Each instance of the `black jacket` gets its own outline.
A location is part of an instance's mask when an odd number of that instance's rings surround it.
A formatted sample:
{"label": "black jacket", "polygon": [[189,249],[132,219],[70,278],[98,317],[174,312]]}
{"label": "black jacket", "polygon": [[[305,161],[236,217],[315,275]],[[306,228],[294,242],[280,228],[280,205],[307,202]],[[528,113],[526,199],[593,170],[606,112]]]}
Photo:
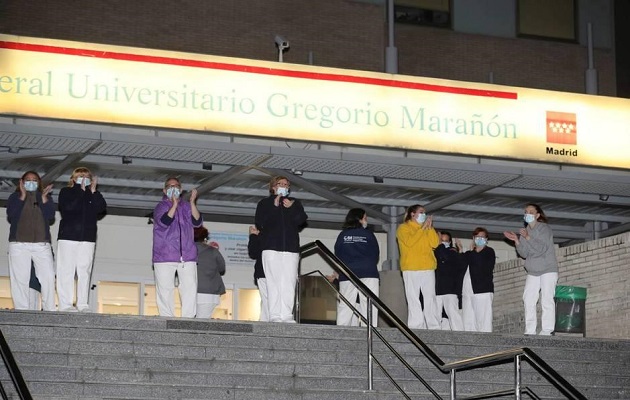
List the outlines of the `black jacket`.
{"label": "black jacket", "polygon": [[261,253],[262,253],[260,236],[255,234],[250,234],[248,244],[248,254],[250,258],[255,260],[254,271],[254,282],[257,286],[257,280],[265,277],[262,261]]}
{"label": "black jacket", "polygon": [[255,216],[255,221],[256,227],[260,230],[261,242],[261,251],[269,250],[298,253],[300,245],[299,242],[299,232],[305,225],[308,217],[304,210],[302,205],[297,199],[289,198],[294,201],[292,206],[287,208],[282,205],[274,206],[275,195],[271,195],[258,203]]}
{"label": "black jacket", "polygon": [[447,248],[441,243],[434,251],[437,262],[437,268],[435,272],[436,284],[436,295],[445,295],[450,294],[461,295],[462,291],[463,281],[467,267],[466,261],[463,254],[459,253],[454,247]]}
{"label": "black jacket", "polygon": [[106,208],[106,203],[102,195],[97,191],[93,194],[88,186],[85,190],[82,190],[80,185],[76,184],[74,186],[62,188],[59,194],[58,200],[59,210],[61,214],[61,218],[59,226],[58,240],[84,241],[91,242],[96,242],[97,222],[99,215],[105,212]]}
{"label": "black jacket", "polygon": [[486,246],[479,252],[472,250],[465,253],[466,260],[468,265],[473,291],[475,294],[484,293],[494,293],[493,272],[496,260],[495,251],[491,248]]}

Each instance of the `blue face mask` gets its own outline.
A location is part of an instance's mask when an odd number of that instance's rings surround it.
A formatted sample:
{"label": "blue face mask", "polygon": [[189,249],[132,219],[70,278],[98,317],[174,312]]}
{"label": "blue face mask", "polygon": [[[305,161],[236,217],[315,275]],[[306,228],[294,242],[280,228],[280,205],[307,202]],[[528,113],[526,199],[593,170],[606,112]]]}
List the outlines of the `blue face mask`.
{"label": "blue face mask", "polygon": [[427,213],[418,213],[416,217],[416,221],[421,224],[425,222],[427,217],[426,214]]}
{"label": "blue face mask", "polygon": [[482,237],[475,237],[474,240],[475,245],[479,247],[482,247],[486,245],[487,243],[487,239]]}
{"label": "blue face mask", "polygon": [[524,221],[529,224],[535,221],[535,215],[526,213],[524,215]]}
{"label": "blue face mask", "polygon": [[25,181],[24,183],[24,187],[26,191],[31,192],[33,192],[37,190],[38,186],[38,182],[36,181]]}
{"label": "blue face mask", "polygon": [[75,181],[77,183],[75,184],[81,185],[84,180],[85,180],[85,185],[86,187],[90,185],[91,183],[91,182],[90,178],[86,177],[77,177]]}
{"label": "blue face mask", "polygon": [[173,198],[178,199],[180,196],[181,192],[179,188],[173,187],[169,187],[166,192],[167,197],[169,198]]}
{"label": "blue face mask", "polygon": [[276,190],[276,195],[278,195],[284,197],[288,196],[289,192],[289,189],[285,187],[277,187]]}

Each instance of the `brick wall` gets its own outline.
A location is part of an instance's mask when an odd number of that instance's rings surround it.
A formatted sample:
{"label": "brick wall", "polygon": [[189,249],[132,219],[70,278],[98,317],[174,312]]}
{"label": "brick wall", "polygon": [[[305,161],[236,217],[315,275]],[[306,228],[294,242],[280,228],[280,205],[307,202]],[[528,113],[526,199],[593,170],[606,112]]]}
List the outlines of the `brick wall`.
{"label": "brick wall", "polygon": [[[559,285],[587,287],[586,314],[587,337],[630,339],[630,231],[623,234],[558,249],[557,254],[559,265]],[[517,259],[497,264],[495,269],[494,324],[494,332],[517,333],[524,333],[522,294],[526,276],[523,266],[523,260]],[[540,309],[538,314],[540,319]]]}
{"label": "brick wall", "polygon": [[[278,56],[274,43],[275,34],[281,34],[291,42],[291,49],[284,54],[284,62],[307,64],[311,52],[315,65],[370,71],[384,71],[384,49],[387,44],[385,6],[376,2],[345,0],[327,0],[311,1],[277,0],[254,1],[242,0],[110,0],[105,2],[78,0],[0,0],[0,32],[8,34],[151,48],[274,61]],[[398,24],[394,30],[399,54],[399,74],[488,83],[488,74],[493,71],[495,84],[581,93],[585,92],[584,73],[587,63],[586,48],[577,44],[541,40],[506,38],[466,34],[444,29]],[[598,70],[600,94],[614,96],[616,92],[613,50],[596,49],[595,65]]]}

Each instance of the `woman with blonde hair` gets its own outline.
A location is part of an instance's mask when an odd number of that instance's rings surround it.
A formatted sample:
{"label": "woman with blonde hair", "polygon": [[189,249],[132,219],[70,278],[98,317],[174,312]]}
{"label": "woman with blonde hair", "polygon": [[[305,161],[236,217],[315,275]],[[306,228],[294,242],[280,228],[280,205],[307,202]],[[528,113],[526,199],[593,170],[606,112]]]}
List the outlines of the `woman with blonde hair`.
{"label": "woman with blonde hair", "polygon": [[[99,215],[106,211],[106,203],[101,193],[97,191],[97,179],[86,167],[79,167],[73,171],[67,187],[61,189],[58,199],[61,216],[58,235],[57,264],[57,289],[60,311],[90,311],[88,302],[90,283],[97,233],[97,222]],[[76,308],[73,306],[74,284],[75,273],[77,275]]]}
{"label": "woman with blonde hair", "polygon": [[[400,253],[400,268],[402,272],[408,308],[408,326],[413,329],[441,329],[437,307],[435,271],[437,267],[437,261],[433,251],[439,244],[439,237],[432,224],[432,217],[427,215],[423,206],[417,204],[409,207],[406,212],[404,222],[397,230],[397,237]],[[424,301],[424,311],[420,300],[421,293]]]}

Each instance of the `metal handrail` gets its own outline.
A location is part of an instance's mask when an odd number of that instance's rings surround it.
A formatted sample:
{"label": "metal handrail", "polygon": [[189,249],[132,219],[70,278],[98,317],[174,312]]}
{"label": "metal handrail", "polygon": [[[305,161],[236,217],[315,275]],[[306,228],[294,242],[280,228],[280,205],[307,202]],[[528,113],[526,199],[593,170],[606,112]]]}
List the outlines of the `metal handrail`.
{"label": "metal handrail", "polygon": [[[32,400],[32,397],[24,379],[15,360],[1,329],[0,330],[0,354],[4,362],[4,364],[11,378],[11,380],[16,390],[18,395],[21,400]],[[3,400],[8,400],[7,395],[0,381],[0,393],[2,396]]]}
{"label": "metal handrail", "polygon": [[[316,240],[300,247],[300,256],[304,258],[316,252],[320,253],[331,267],[338,273],[346,276],[368,300],[368,315],[371,314],[371,305],[375,306],[385,318],[391,322],[433,365],[443,373],[450,374],[450,395],[452,400],[456,399],[456,387],[455,383],[456,372],[489,366],[514,361],[515,367],[515,386],[513,390],[506,392],[515,394],[515,399],[520,400],[522,392],[533,394],[530,389],[521,387],[520,380],[520,362],[523,357],[533,366],[535,370],[569,399],[576,400],[586,400],[586,397],[567,381],[556,371],[533,351],[527,347],[517,348],[466,359],[454,362],[446,363],[435,353],[395,314],[368,288],[363,283],[353,272],[320,241]],[[488,394],[466,397],[468,400],[487,398]],[[369,322],[367,326],[369,331],[377,332]],[[435,393],[437,399],[442,398]],[[368,387],[372,388],[372,381]],[[534,393],[532,397],[537,398]]]}

